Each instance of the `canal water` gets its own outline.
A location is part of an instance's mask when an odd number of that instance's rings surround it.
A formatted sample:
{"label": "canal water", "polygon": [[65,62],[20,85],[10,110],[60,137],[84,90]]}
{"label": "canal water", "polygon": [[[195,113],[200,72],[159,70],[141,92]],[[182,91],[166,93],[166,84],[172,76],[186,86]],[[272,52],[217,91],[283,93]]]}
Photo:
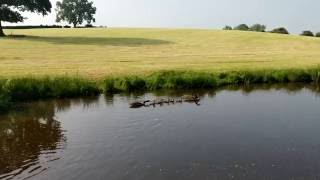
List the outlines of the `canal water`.
{"label": "canal water", "polygon": [[[244,180],[266,179],[264,180],[305,179],[312,180],[320,178],[320,99],[318,87],[302,85],[277,85],[271,86],[265,85],[253,87],[233,87],[212,91],[201,91],[185,92],[169,91],[139,94],[118,94],[110,96],[102,95],[96,98],[40,101],[25,104],[19,109],[0,116],[0,179],[14,179],[59,180],[64,179],[73,180],[178,180],[227,180],[231,179]],[[132,109],[128,107],[130,102],[166,98],[178,99],[185,94],[197,94],[201,97],[200,106],[193,103],[175,103]]]}

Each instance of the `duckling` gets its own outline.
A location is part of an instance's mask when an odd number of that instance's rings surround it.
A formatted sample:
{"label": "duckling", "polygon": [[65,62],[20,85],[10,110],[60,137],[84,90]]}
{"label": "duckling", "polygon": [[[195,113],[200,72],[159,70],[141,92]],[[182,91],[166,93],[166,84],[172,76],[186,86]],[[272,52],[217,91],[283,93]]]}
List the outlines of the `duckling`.
{"label": "duckling", "polygon": [[199,101],[195,101],[195,104],[198,106],[202,105],[200,104]]}
{"label": "duckling", "polygon": [[143,102],[145,107],[149,107],[152,106],[152,102],[149,100],[147,100]]}
{"label": "duckling", "polygon": [[164,103],[169,104],[170,103],[170,99],[169,98],[166,100],[164,100]]}
{"label": "duckling", "polygon": [[186,95],[182,96],[182,99],[186,102],[191,102],[200,101],[200,98],[196,95]]}
{"label": "duckling", "polygon": [[163,105],[165,102],[164,98],[163,100],[162,98],[159,102],[159,105],[162,106],[163,106]]}
{"label": "duckling", "polygon": [[150,103],[152,101],[148,100],[142,102],[146,105],[146,103]]}
{"label": "duckling", "polygon": [[148,105],[155,107],[156,105],[156,101],[154,100]]}
{"label": "duckling", "polygon": [[169,102],[174,104],[175,102],[175,100],[173,99],[169,99]]}
{"label": "duckling", "polygon": [[154,104],[162,105],[164,103],[164,99],[156,99],[155,101],[154,99]]}

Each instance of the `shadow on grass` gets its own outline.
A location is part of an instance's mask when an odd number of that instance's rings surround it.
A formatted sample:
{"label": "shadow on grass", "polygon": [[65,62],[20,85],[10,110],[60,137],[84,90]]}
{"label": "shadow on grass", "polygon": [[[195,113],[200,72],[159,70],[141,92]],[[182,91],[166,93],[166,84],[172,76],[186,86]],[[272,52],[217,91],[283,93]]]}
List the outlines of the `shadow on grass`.
{"label": "shadow on grass", "polygon": [[10,35],[6,37],[6,38],[18,40],[24,40],[33,41],[46,42],[54,44],[72,44],[77,45],[75,44],[84,45],[91,45],[112,46],[134,46],[152,45],[156,45],[169,44],[174,42],[156,39],[138,38],[137,38],[105,37],[51,37],[37,36],[15,35]]}

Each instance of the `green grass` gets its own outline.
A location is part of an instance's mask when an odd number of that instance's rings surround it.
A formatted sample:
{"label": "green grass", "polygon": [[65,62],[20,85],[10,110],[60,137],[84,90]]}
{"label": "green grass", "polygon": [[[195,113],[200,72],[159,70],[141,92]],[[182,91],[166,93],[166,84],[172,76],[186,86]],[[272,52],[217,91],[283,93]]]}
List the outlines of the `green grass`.
{"label": "green grass", "polygon": [[69,98],[87,96],[95,96],[101,93],[100,89],[96,82],[91,81],[80,78],[68,77],[53,77],[55,78],[47,77],[39,78],[29,77],[24,78],[0,79],[0,112],[7,111],[14,102],[22,102],[40,99],[51,98]]}
{"label": "green grass", "polygon": [[27,37],[9,37],[0,40],[0,70],[3,77],[15,77],[57,75],[79,76],[92,79],[102,79],[109,76],[149,75],[153,73],[166,70],[173,71],[220,72],[235,70],[245,71],[250,70],[305,68],[315,67],[320,64],[320,38],[316,38],[266,33],[231,31],[182,29],[122,29],[112,28],[108,29],[98,28],[96,29],[50,29],[6,30],[6,34],[25,35]]}
{"label": "green grass", "polygon": [[101,81],[95,81],[87,79],[71,77],[46,77],[38,78],[34,77],[18,78],[0,79],[0,112],[7,111],[14,102],[20,102],[48,98],[66,98],[90,96],[96,96],[102,92],[109,93],[121,92],[144,91],[168,89],[178,90],[205,89],[214,89],[229,85],[243,85],[262,84],[285,83],[312,83],[320,86],[320,67],[316,68],[279,70],[262,70],[217,72],[211,73],[207,72],[185,71],[164,71],[158,72],[148,75],[141,75],[119,76],[109,77]]}
{"label": "green grass", "polygon": [[228,85],[246,85],[264,83],[292,83],[299,82],[320,84],[320,38],[315,38],[265,33],[230,31],[167,29],[101,29],[44,29],[22,30],[6,30],[6,34],[21,35],[25,36],[13,36],[0,39],[0,112],[8,109],[17,102],[48,98],[65,98],[98,95],[102,90],[106,93],[169,89],[212,89]]}
{"label": "green grass", "polygon": [[320,68],[312,68],[308,69],[302,70],[297,69],[279,70],[264,70],[242,71],[233,71],[216,73],[196,72],[172,71],[160,72],[144,76],[132,76],[108,78],[104,81],[104,85],[103,87],[105,92],[127,92],[139,90],[149,90],[172,89],[182,90],[195,89],[213,89],[228,85],[242,85],[261,84],[284,83],[309,83],[320,84]]}

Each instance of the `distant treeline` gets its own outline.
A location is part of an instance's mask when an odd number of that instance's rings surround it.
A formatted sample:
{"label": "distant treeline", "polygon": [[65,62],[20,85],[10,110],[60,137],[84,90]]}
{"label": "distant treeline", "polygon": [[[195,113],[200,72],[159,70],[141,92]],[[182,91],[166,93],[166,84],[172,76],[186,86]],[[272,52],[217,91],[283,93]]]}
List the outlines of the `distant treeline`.
{"label": "distant treeline", "polygon": [[67,26],[55,25],[26,25],[24,26],[3,26],[4,29],[30,29],[45,28],[71,28],[71,26]]}
{"label": "distant treeline", "polygon": [[[281,34],[290,34],[288,30],[286,28],[282,27],[276,28],[270,31],[266,31],[267,27],[265,25],[261,24],[255,24],[251,26],[249,26],[246,24],[241,24],[239,25],[234,27],[228,26],[226,26],[222,29],[225,30],[232,30],[247,31],[264,32],[276,33]],[[308,30],[304,31],[299,35],[305,36],[316,37],[320,37],[320,32],[314,34],[312,31]]]}
{"label": "distant treeline", "polygon": [[[3,26],[4,29],[38,29],[42,28],[40,29],[47,28],[71,28],[71,26],[67,25],[63,26],[59,25],[26,25],[22,26]],[[75,27],[78,28],[96,28],[96,26],[90,25],[91,24],[83,26]]]}

